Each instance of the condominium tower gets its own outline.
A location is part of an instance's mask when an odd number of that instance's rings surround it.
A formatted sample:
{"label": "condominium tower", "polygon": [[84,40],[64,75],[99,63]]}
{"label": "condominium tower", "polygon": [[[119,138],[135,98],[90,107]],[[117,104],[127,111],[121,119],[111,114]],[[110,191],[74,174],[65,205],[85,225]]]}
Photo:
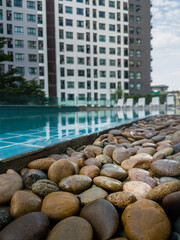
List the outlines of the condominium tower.
{"label": "condominium tower", "polygon": [[85,100],[91,102],[92,99],[97,100],[112,99],[115,91],[120,88],[122,89],[124,94],[142,94],[150,92],[150,0],[44,0],[40,1],[16,0],[0,0],[0,37],[6,37],[8,40],[8,45],[3,50],[11,56],[11,62],[5,62],[0,64],[1,71],[6,71],[13,66],[17,68],[20,74],[23,74],[27,80],[35,78],[41,85],[47,96],[53,96],[58,97],[60,102],[73,102]]}

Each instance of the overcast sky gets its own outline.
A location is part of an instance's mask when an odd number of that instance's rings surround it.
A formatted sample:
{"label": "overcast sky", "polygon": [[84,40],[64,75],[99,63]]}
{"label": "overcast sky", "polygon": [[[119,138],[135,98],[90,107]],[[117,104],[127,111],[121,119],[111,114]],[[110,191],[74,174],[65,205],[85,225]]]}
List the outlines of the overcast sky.
{"label": "overcast sky", "polygon": [[153,27],[152,32],[153,39],[152,42],[153,49],[152,54],[153,59],[152,66],[153,70],[152,75],[152,79],[153,81],[151,85],[164,84],[169,86],[169,90],[180,90],[180,0],[152,0],[153,7],[151,9],[153,17],[152,20]]}

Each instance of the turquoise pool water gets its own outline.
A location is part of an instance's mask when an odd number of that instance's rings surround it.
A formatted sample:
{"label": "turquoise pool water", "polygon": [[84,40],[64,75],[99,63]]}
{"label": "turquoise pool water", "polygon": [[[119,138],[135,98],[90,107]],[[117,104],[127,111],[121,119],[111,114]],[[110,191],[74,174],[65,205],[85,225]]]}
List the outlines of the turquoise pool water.
{"label": "turquoise pool water", "polygon": [[[124,111],[116,109],[110,110],[98,111],[66,112],[45,112],[40,110],[36,111],[21,112],[21,114],[15,110],[8,111],[0,109],[0,160],[24,153],[39,149],[51,145],[92,133],[97,132],[139,119],[143,118],[150,115],[161,114],[167,113],[165,110],[142,110],[144,109],[131,110],[131,109]],[[171,110],[170,114],[174,114],[176,110]]]}

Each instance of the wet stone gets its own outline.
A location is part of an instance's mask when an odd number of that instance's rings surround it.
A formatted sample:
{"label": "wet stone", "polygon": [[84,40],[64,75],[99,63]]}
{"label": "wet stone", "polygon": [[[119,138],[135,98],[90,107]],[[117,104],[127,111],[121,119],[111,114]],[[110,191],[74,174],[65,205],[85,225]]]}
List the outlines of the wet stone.
{"label": "wet stone", "polygon": [[37,159],[33,161],[31,161],[28,165],[29,168],[32,169],[38,169],[43,171],[47,171],[49,168],[55,161],[53,158],[40,158],[42,159]]}
{"label": "wet stone", "polygon": [[150,147],[145,147],[147,148],[143,148],[137,151],[137,153],[146,153],[152,156],[155,154],[156,150],[154,148]]}
{"label": "wet stone", "polygon": [[88,145],[84,150],[84,152],[87,158],[94,158],[98,155],[102,154],[103,150],[101,147],[90,145]]}
{"label": "wet stone", "polygon": [[175,132],[172,136],[172,140],[171,141],[172,145],[174,145],[180,143],[180,131]]}
{"label": "wet stone", "polygon": [[122,148],[115,149],[113,152],[113,153],[112,157],[115,162],[120,165],[124,160],[129,158],[131,155],[126,148],[122,147]]}
{"label": "wet stone", "polygon": [[98,240],[103,240],[112,238],[112,237],[116,232],[118,228],[119,224],[119,216],[116,209],[115,208],[109,201],[103,199],[99,199],[94,201],[89,204],[88,204],[82,209],[79,216],[85,219],[90,223],[94,230],[96,237],[97,235]]}
{"label": "wet stone", "polygon": [[176,144],[173,146],[174,151],[174,155],[175,154],[180,152],[180,143]]}
{"label": "wet stone", "polygon": [[0,231],[13,220],[10,214],[10,208],[8,207],[0,207]]}
{"label": "wet stone", "polygon": [[85,166],[82,168],[81,169],[79,173],[81,175],[85,175],[93,179],[93,178],[98,176],[100,175],[100,171],[98,167],[96,166],[91,165],[89,166]]}
{"label": "wet stone", "polygon": [[78,195],[79,200],[80,198],[81,205],[85,205],[89,203],[98,199],[104,199],[106,198],[108,194],[105,190],[101,188],[96,186],[97,185],[93,185],[92,187]]}
{"label": "wet stone", "polygon": [[103,176],[109,177],[112,178],[119,180],[123,180],[127,178],[128,175],[126,171],[123,169],[119,167],[113,168],[115,167],[107,167],[105,168],[104,168],[100,171],[100,175]]}
{"label": "wet stone", "polygon": [[122,131],[117,129],[112,129],[114,130],[110,130],[109,133],[110,134],[114,135],[115,136],[120,136],[122,133]]}
{"label": "wet stone", "polygon": [[180,183],[180,180],[174,177],[161,177],[160,179],[160,183],[171,182],[176,182]]}
{"label": "wet stone", "polygon": [[121,192],[117,192],[109,194],[106,199],[112,203],[115,207],[122,209],[126,208],[129,204],[133,203],[137,200],[135,196],[135,195],[131,194],[133,193],[127,192],[123,192],[123,191]]}
{"label": "wet stone", "polygon": [[83,175],[75,175],[64,178],[59,184],[59,186],[62,190],[73,193],[77,193],[77,194],[82,192],[88,189],[90,186],[92,182],[92,179],[90,177]]}
{"label": "wet stone", "polygon": [[102,188],[111,192],[121,191],[122,189],[122,183],[118,180],[108,177],[102,176],[101,176],[94,178],[93,181],[94,184],[99,187],[103,187]]}
{"label": "wet stone", "polygon": [[118,148],[114,145],[108,145],[106,146],[105,146],[103,150],[103,154],[109,156],[111,159],[112,157],[112,156],[114,149]]}
{"label": "wet stone", "polygon": [[55,192],[60,190],[56,183],[55,183],[51,181],[46,179],[41,179],[43,180],[39,180],[34,184],[32,186],[32,192],[38,195],[43,198],[47,195],[52,192]]}
{"label": "wet stone", "polygon": [[102,164],[101,163],[98,159],[94,158],[90,158],[85,161],[84,162],[85,167],[86,166],[93,165],[98,166],[96,167],[101,168]]}
{"label": "wet stone", "polygon": [[180,176],[180,162],[172,160],[158,160],[152,163],[150,168],[154,175],[157,176],[164,176],[173,177]]}
{"label": "wet stone", "polygon": [[32,212],[34,213],[29,213],[18,218],[13,221],[4,228],[0,233],[0,239],[3,240],[25,240],[44,239],[48,232],[49,228],[49,221],[47,216],[40,212]]}
{"label": "wet stone", "polygon": [[107,155],[103,154],[99,154],[101,155],[96,156],[96,160],[97,158],[102,164],[111,163],[112,163],[112,158]]}
{"label": "wet stone", "polygon": [[158,135],[151,138],[155,143],[156,143],[161,141],[165,139],[165,136],[161,135]]}
{"label": "wet stone", "polygon": [[43,171],[34,169],[31,169],[25,173],[22,178],[24,186],[27,189],[31,189],[33,184],[39,180],[43,179],[47,179],[47,177],[45,173]]}
{"label": "wet stone", "polygon": [[166,156],[168,156],[172,154],[174,150],[172,147],[167,147],[165,148],[164,148],[157,152],[153,155],[153,158],[156,158],[158,155],[163,154]]}
{"label": "wet stone", "polygon": [[81,240],[93,240],[93,230],[90,224],[84,219],[77,216],[73,216],[65,219],[60,222],[53,228],[48,237],[47,240],[70,240],[74,239]]}

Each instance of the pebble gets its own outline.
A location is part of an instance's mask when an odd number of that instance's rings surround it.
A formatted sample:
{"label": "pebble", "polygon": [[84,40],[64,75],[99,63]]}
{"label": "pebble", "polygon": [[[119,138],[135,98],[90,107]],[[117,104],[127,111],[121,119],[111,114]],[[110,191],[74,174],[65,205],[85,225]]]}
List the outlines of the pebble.
{"label": "pebble", "polygon": [[134,194],[137,200],[145,198],[146,196],[151,190],[152,189],[150,185],[146,183],[141,181],[129,181],[131,182],[126,182],[123,186],[123,191],[125,192],[129,192],[133,194],[133,196]]}
{"label": "pebble", "polygon": [[86,166],[93,165],[98,166],[96,167],[101,168],[102,164],[101,163],[98,159],[94,158],[90,158],[85,161],[84,162],[85,167]]}
{"label": "pebble", "polygon": [[25,173],[22,178],[24,187],[27,189],[31,189],[33,184],[39,180],[43,179],[47,179],[47,177],[45,173],[43,171],[35,169],[31,169]]}
{"label": "pebble", "polygon": [[81,240],[93,240],[93,230],[90,224],[84,219],[80,217],[76,216],[71,216],[61,221],[57,224],[55,226],[51,231],[47,239],[48,240],[70,240],[74,239]]}
{"label": "pebble", "polygon": [[126,171],[123,169],[119,167],[105,167],[107,168],[103,168],[100,172],[100,175],[103,176],[109,177],[112,178],[119,180],[124,180],[126,179],[128,175]]}
{"label": "pebble", "polygon": [[109,201],[103,199],[99,199],[92,202],[88,204],[82,209],[79,216],[85,219],[91,224],[98,239],[101,240],[110,239],[116,232],[118,228],[119,224],[119,216],[116,209],[115,208]]}
{"label": "pebble", "polygon": [[174,177],[161,177],[160,179],[160,183],[171,182],[179,182],[180,184],[180,180]]}
{"label": "pebble", "polygon": [[109,145],[105,146],[103,150],[103,154],[109,156],[111,159],[112,157],[113,152],[117,147],[114,145]]}
{"label": "pebble", "polygon": [[173,145],[174,153],[175,154],[180,152],[180,143]]}
{"label": "pebble", "polygon": [[102,176],[97,176],[99,177],[95,177],[93,180],[93,182],[96,186],[101,187],[106,190],[110,191],[111,192],[121,191],[122,189],[122,182],[121,182],[118,180],[108,177]]}
{"label": "pebble", "polygon": [[157,186],[150,191],[148,193],[146,197],[148,199],[155,201],[162,201],[165,196],[171,193],[176,192],[180,190],[180,184],[177,182],[164,182],[166,183],[162,183],[162,184]]}
{"label": "pebble", "polygon": [[83,206],[98,199],[105,199],[108,195],[107,191],[105,191],[105,190],[101,188],[96,186],[97,185],[93,185],[92,187],[78,195],[79,200],[80,198],[81,205],[83,205]]}
{"label": "pebble", "polygon": [[158,146],[154,143],[146,142],[147,143],[143,143],[142,146],[144,148],[149,147],[156,148]]}
{"label": "pebble", "polygon": [[90,145],[88,145],[84,150],[84,152],[87,158],[94,158],[98,155],[102,154],[103,153],[103,149],[101,147]]}
{"label": "pebble", "polygon": [[100,174],[100,170],[97,166],[89,165],[91,166],[86,166],[82,167],[79,173],[81,175],[85,175],[93,179],[95,177],[99,176]]}
{"label": "pebble", "polygon": [[0,239],[3,240],[27,240],[44,239],[48,232],[49,228],[49,220],[47,216],[40,212],[33,212],[22,216],[16,219],[6,226],[0,233]]}
{"label": "pebble", "polygon": [[40,158],[42,159],[37,159],[33,161],[31,161],[28,165],[29,168],[32,169],[38,169],[44,171],[48,171],[49,167],[56,161],[52,158]]}
{"label": "pebble", "polygon": [[145,148],[146,147],[143,148],[138,150],[137,153],[137,154],[140,153],[146,153],[152,156],[155,154],[156,150],[152,147],[147,147]]}
{"label": "pebble", "polygon": [[0,207],[0,231],[13,220],[10,214],[10,208],[8,207]]}
{"label": "pebble", "polygon": [[122,147],[123,148],[118,148],[113,151],[113,156],[112,154],[113,161],[117,162],[116,163],[120,165],[122,162],[123,161],[126,159],[130,158],[131,154],[129,152],[126,148]]}
{"label": "pebble", "polygon": [[149,171],[143,169],[137,168],[132,168],[128,170],[128,173],[130,180],[134,181],[139,179],[139,177],[151,177],[151,175]]}
{"label": "pebble", "polygon": [[38,195],[42,198],[43,198],[47,195],[52,192],[55,192],[60,190],[56,183],[55,183],[51,181],[46,179],[41,179],[43,180],[38,180],[37,182],[32,185],[32,192]]}
{"label": "pebble", "polygon": [[114,206],[121,209],[125,209],[128,205],[135,202],[136,200],[137,202],[136,196],[129,192],[125,192],[123,191],[121,192],[117,192],[109,194],[106,199],[111,202]]}
{"label": "pebble", "polygon": [[23,184],[21,176],[15,172],[14,173],[14,174],[7,173],[5,174],[1,174],[0,177],[0,204],[4,204],[9,202],[11,199],[13,195],[16,191],[21,189],[23,188]]}
{"label": "pebble", "polygon": [[48,218],[53,220],[55,221],[59,221],[70,216],[75,215],[79,212],[80,204],[80,203],[77,197],[74,195],[70,193],[66,192],[55,192],[48,194],[44,199],[42,205],[41,212],[45,214]]}
{"label": "pebble", "polygon": [[124,211],[122,215],[122,221],[124,228],[124,230],[128,238],[133,240],[138,239],[136,240],[144,239],[157,240],[155,239],[162,240],[168,240],[171,232],[171,225],[166,215],[160,205],[159,205],[153,201],[145,199],[143,199],[129,205]]}
{"label": "pebble", "polygon": [[153,162],[150,167],[150,168],[152,172],[155,176],[160,176],[165,177],[165,176],[169,177],[173,177],[180,176],[180,162],[173,160],[158,160],[154,162]]}
{"label": "pebble", "polygon": [[91,186],[92,180],[90,177],[83,175],[72,175],[74,176],[70,176],[63,179],[61,181],[59,184],[60,189],[64,190],[65,191],[77,194],[82,192],[86,190]]}
{"label": "pebble", "polygon": [[96,160],[97,159],[103,164],[112,163],[112,158],[107,155],[103,154],[99,154],[101,155],[96,156]]}
{"label": "pebble", "polygon": [[175,132],[172,136],[172,140],[171,141],[172,145],[174,145],[180,143],[180,131]]}
{"label": "pebble", "polygon": [[156,143],[161,141],[165,139],[165,136],[159,135],[152,137],[151,139]]}
{"label": "pebble", "polygon": [[48,171],[48,177],[49,179],[57,184],[64,178],[69,176],[75,174],[75,169],[72,163],[68,161],[66,160],[68,159],[61,159],[57,161],[51,165]]}
{"label": "pebble", "polygon": [[180,191],[176,192],[169,194],[164,197],[162,202],[161,205],[165,211],[167,215],[174,218],[178,218],[180,215]]}
{"label": "pebble", "polygon": [[41,211],[41,209],[42,201],[40,197],[28,190],[18,190],[20,191],[16,191],[11,200],[10,207],[10,213],[13,218],[17,218],[28,213],[32,212],[36,212]]}
{"label": "pebble", "polygon": [[172,154],[174,150],[172,147],[167,147],[165,148],[164,148],[157,152],[153,155],[153,158],[156,158],[158,155],[163,154],[166,156],[168,156]]}
{"label": "pebble", "polygon": [[137,168],[148,169],[150,168],[151,162],[149,159],[133,159],[129,158],[131,159],[124,160],[121,165],[122,168],[127,171],[133,168]]}

